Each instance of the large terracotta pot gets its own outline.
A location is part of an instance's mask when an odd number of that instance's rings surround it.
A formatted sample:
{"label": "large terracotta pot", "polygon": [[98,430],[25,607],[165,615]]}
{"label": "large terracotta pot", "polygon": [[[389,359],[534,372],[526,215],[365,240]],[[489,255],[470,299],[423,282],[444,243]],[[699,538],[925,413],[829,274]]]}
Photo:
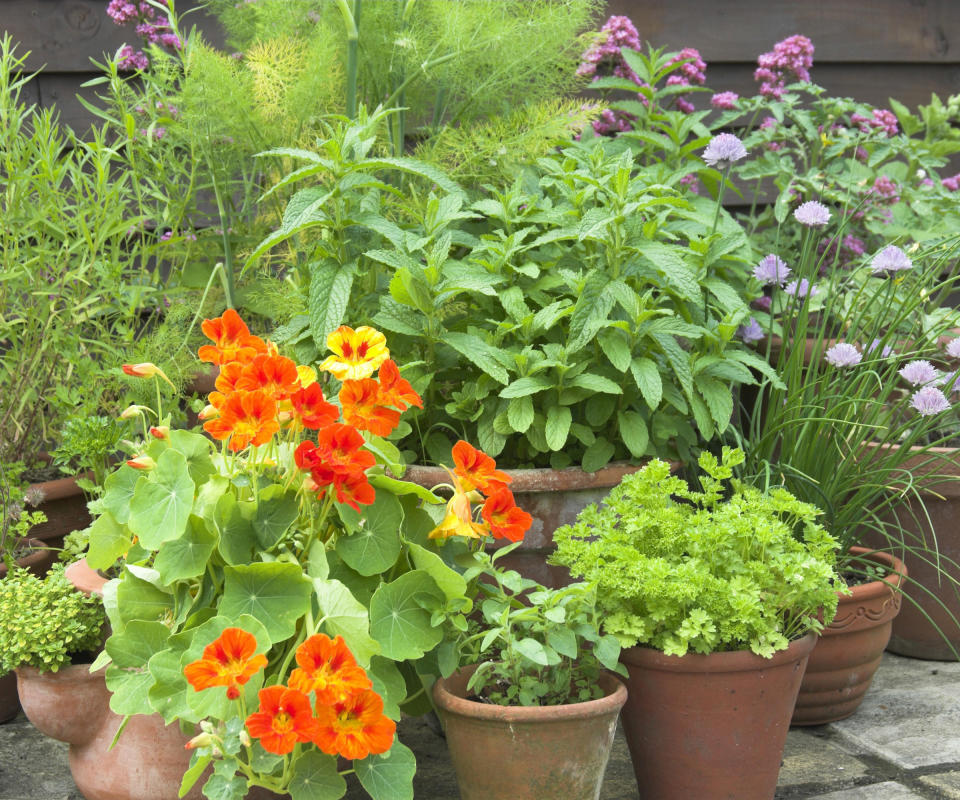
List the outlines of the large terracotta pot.
{"label": "large terracotta pot", "polygon": [[28,487],[34,492],[40,492],[43,500],[36,508],[47,516],[47,521],[31,529],[30,536],[40,540],[50,547],[61,548],[65,536],[75,530],[82,530],[91,524],[91,518],[88,512],[86,498],[77,483],[76,477],[66,477],[32,484]]}
{"label": "large terracotta pot", "polygon": [[881,661],[883,652],[890,638],[892,621],[900,610],[902,598],[899,588],[907,574],[902,561],[887,553],[873,552],[869,548],[855,547],[849,551],[855,555],[870,554],[870,560],[886,566],[890,571],[886,578],[854,586],[850,595],[839,595],[838,611],[833,621],[823,632],[810,658],[797,701],[792,721],[793,725],[817,725],[846,718],[859,707]]}
{"label": "large terracotta pot", "polygon": [[433,698],[444,726],[447,743],[456,773],[462,800],[544,800],[551,798],[570,800],[598,800],[620,710],[627,698],[627,690],[619,679],[608,673],[602,674],[600,684],[606,695],[600,699],[568,705],[533,707],[504,706],[468,700],[466,686],[476,667],[468,667],[434,684]]}
{"label": "large terracotta pot", "polygon": [[[532,515],[533,522],[521,546],[499,563],[517,570],[527,577],[554,588],[568,584],[571,579],[566,568],[547,564],[546,559],[555,549],[552,534],[558,527],[574,523],[578,514],[588,505],[602,501],[613,487],[627,475],[638,471],[642,467],[626,464],[612,464],[590,474],[577,467],[559,470],[547,469],[503,469],[512,479],[510,486],[518,506]],[[449,481],[449,475],[443,468],[412,465],[407,470],[403,478],[429,489]],[[502,540],[493,546],[504,546],[511,543]]]}
{"label": "large terracotta pot", "polygon": [[[888,651],[915,658],[956,661],[960,652],[960,449],[932,448],[932,453],[944,458],[924,468],[918,465],[930,456],[917,456],[906,463],[920,487],[921,499],[909,498],[894,512],[905,533],[904,539],[909,548],[904,556],[911,578],[903,587],[907,596],[900,613],[894,620]],[[923,477],[924,473],[937,472],[941,477]]]}
{"label": "large terracotta pot", "polygon": [[628,698],[621,717],[642,800],[691,800],[698,797],[713,800],[772,800],[775,791],[791,713],[808,657],[817,640],[812,632],[769,659],[744,651],[672,656],[651,648],[635,647],[622,651],[621,658],[629,673]]}
{"label": "large terracotta pot", "polygon": [[16,675],[13,673],[8,673],[0,677],[0,723],[6,722],[16,717],[20,709],[20,705],[18,697]]}

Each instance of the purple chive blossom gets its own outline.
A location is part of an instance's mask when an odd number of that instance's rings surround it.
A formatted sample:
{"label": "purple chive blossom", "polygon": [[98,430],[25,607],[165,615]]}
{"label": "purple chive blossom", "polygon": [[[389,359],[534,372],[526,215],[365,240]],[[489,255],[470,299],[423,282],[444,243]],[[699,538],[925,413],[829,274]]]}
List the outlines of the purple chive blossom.
{"label": "purple chive blossom", "polygon": [[774,254],[769,254],[762,259],[754,268],[753,273],[754,277],[764,285],[772,285],[783,286],[792,271],[783,260]]}
{"label": "purple chive blossom", "polygon": [[829,363],[839,368],[845,368],[854,366],[860,363],[862,356],[854,345],[847,343],[841,342],[828,349],[825,355],[825,360]]}
{"label": "purple chive blossom", "polygon": [[960,359],[960,338],[954,338],[945,346],[945,352],[951,357]]}
{"label": "purple chive blossom", "polygon": [[895,272],[905,270],[912,268],[912,262],[902,249],[894,245],[889,245],[874,256],[870,263],[873,274],[876,275],[887,272]]}
{"label": "purple chive blossom", "polygon": [[714,94],[710,102],[711,106],[715,109],[720,110],[735,110],[739,99],[739,95],[731,90]]}
{"label": "purple chive blossom", "polygon": [[756,319],[751,317],[747,325],[741,326],[738,330],[738,334],[744,343],[751,343],[761,340],[765,337],[765,333]]}
{"label": "purple chive blossom", "polygon": [[900,376],[913,386],[918,386],[930,384],[934,382],[938,379],[939,375],[938,371],[933,367],[929,361],[923,360],[915,360],[910,362],[899,371]]}
{"label": "purple chive blossom", "polygon": [[799,280],[795,280],[788,283],[784,288],[784,292],[789,295],[800,298],[816,296],[819,292],[818,286],[812,285],[806,277]]}
{"label": "purple chive blossom", "polygon": [[913,394],[910,404],[921,416],[931,416],[949,410],[951,406],[947,398],[941,390],[931,386],[925,386]]}
{"label": "purple chive blossom", "polygon": [[892,348],[888,345],[881,345],[881,340],[875,338],[865,349],[865,353],[872,356],[879,347],[880,350],[879,357],[885,359],[895,354]]}
{"label": "purple chive blossom", "polygon": [[831,213],[826,206],[817,201],[807,201],[798,207],[794,212],[795,219],[802,224],[809,227],[821,227],[827,224],[831,217]]}
{"label": "purple chive blossom", "polygon": [[733,163],[747,156],[747,152],[741,140],[733,134],[722,133],[712,138],[702,154],[702,158],[707,165],[725,169]]}

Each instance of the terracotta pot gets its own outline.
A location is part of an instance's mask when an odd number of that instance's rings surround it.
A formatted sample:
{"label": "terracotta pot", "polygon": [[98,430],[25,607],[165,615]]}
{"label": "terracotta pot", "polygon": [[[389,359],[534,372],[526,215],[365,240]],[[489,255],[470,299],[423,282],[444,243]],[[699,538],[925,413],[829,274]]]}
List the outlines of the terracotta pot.
{"label": "terracotta pot", "polygon": [[42,501],[35,509],[43,512],[47,518],[46,522],[34,527],[30,531],[30,537],[41,540],[48,546],[62,549],[64,537],[75,530],[81,530],[90,525],[92,521],[88,511],[86,498],[78,485],[76,477],[66,477],[58,479],[30,484],[30,490],[42,493]]}
{"label": "terracotta pot", "polygon": [[810,658],[797,701],[792,721],[793,725],[817,725],[846,718],[859,707],[881,661],[883,652],[890,638],[892,620],[900,610],[902,598],[899,588],[907,573],[902,561],[887,553],[873,552],[870,548],[854,547],[849,550],[854,555],[870,554],[870,559],[889,568],[890,572],[884,579],[853,586],[851,595],[839,595],[839,606],[835,619],[823,632]]}
{"label": "terracotta pot", "polygon": [[94,594],[103,596],[103,586],[107,583],[107,579],[88,565],[84,557],[69,565],[65,571],[65,578],[79,591],[89,596]]}
{"label": "terracotta pot", "polygon": [[[21,547],[30,548],[30,553],[16,560],[16,564],[27,569],[38,577],[42,577],[46,574],[56,561],[56,551],[52,549],[43,542],[32,537],[26,540],[21,540]],[[0,580],[7,575],[7,568],[5,563],[0,562]]]}
{"label": "terracotta pot", "polygon": [[[91,675],[88,664],[66,666],[56,673],[43,673],[31,667],[20,667],[16,671],[20,701],[29,720],[42,733],[69,744],[69,765],[76,785],[87,800],[169,800],[177,796],[182,777],[189,764],[190,752],[183,748],[187,740],[177,724],[165,726],[160,715],[135,715],[130,718],[116,745],[108,749],[123,719],[109,710],[109,696],[102,670]],[[185,796],[190,800],[202,800],[201,787],[200,782]]]}
{"label": "terracotta pot", "polygon": [[[566,568],[546,564],[546,558],[555,550],[552,535],[558,527],[574,523],[578,514],[588,505],[599,502],[627,475],[638,471],[642,465],[617,464],[610,465],[592,473],[588,473],[577,467],[559,470],[547,469],[503,469],[512,479],[510,486],[518,506],[533,516],[532,527],[527,531],[522,546],[499,562],[504,565],[517,570],[527,577],[554,588],[568,584],[572,580]],[[443,468],[412,465],[407,470],[404,479],[428,488],[449,482],[449,475]],[[493,547],[507,546],[510,542],[498,541]]]}
{"label": "terracotta pot", "polygon": [[0,723],[6,722],[16,717],[20,709],[20,705],[17,690],[17,682],[15,673],[8,673],[0,677]]}
{"label": "terracotta pot", "polygon": [[774,796],[791,714],[809,654],[817,641],[812,632],[769,659],[744,651],[672,656],[651,648],[635,647],[622,651],[621,658],[629,673],[628,694],[622,720],[641,796],[644,800],[691,800],[698,797],[713,800],[771,800]]}
{"label": "terracotta pot", "polygon": [[582,703],[536,707],[502,706],[465,699],[467,682],[475,669],[473,665],[433,684],[433,698],[442,721],[462,800],[545,800],[550,797],[571,800],[598,800],[620,710],[627,698],[627,690],[619,679],[608,673],[601,675],[602,698]]}

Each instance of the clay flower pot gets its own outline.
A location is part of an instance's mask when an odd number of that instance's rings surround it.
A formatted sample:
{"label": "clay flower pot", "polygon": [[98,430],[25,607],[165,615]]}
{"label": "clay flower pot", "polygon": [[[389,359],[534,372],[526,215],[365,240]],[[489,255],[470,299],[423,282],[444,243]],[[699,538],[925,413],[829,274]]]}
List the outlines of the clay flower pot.
{"label": "clay flower pot", "polygon": [[791,714],[808,657],[816,642],[815,634],[810,633],[768,659],[743,651],[673,656],[651,648],[635,647],[622,651],[621,660],[629,672],[628,697],[622,720],[641,797],[645,800],[689,800],[700,797],[715,800],[773,800]]}
{"label": "clay flower pot", "polygon": [[[590,474],[577,467],[555,470],[547,468],[533,469],[509,469],[501,470],[513,478],[509,486],[519,507],[532,515],[533,521],[520,547],[501,561],[501,564],[517,570],[525,576],[554,589],[570,582],[570,576],[565,568],[548,565],[545,560],[555,549],[552,536],[557,527],[574,523],[578,514],[588,505],[602,501],[613,487],[627,475],[639,471],[643,465],[611,464]],[[448,473],[443,468],[412,465],[405,471],[404,479],[429,489],[450,481]],[[493,546],[504,546],[511,543],[504,541]]]}
{"label": "clay flower pot", "polygon": [[902,561],[887,553],[873,552],[870,548],[854,547],[850,552],[856,555],[871,554],[869,559],[889,568],[890,572],[884,579],[853,586],[851,595],[839,595],[839,605],[835,619],[823,632],[810,658],[797,701],[792,721],[793,725],[817,725],[846,718],[858,708],[871,683],[891,635],[892,622],[900,610],[902,597],[899,588],[907,573]]}
{"label": "clay flower pot", "polygon": [[29,491],[41,493],[42,500],[36,510],[41,511],[46,515],[47,521],[31,529],[29,537],[41,540],[48,547],[62,548],[65,536],[75,530],[81,530],[90,525],[92,521],[88,512],[86,498],[78,485],[76,477],[66,477],[30,484]]}
{"label": "clay flower pot", "polygon": [[[17,566],[24,567],[38,577],[44,577],[56,560],[56,552],[39,539],[32,538],[21,540],[20,545],[29,551],[26,555],[16,560]],[[5,563],[0,562],[0,580],[7,575],[7,568]]]}
{"label": "clay flower pot", "polygon": [[571,800],[598,800],[620,710],[627,698],[627,690],[619,679],[608,673],[602,674],[600,684],[606,695],[599,699],[575,704],[536,707],[504,706],[465,699],[467,683],[474,670],[473,666],[459,671],[449,678],[437,681],[433,689],[433,698],[445,729],[447,742],[456,773],[462,800],[545,800],[550,797]]}
{"label": "clay flower pot", "polygon": [[[170,800],[177,797],[182,777],[189,764],[190,752],[183,748],[188,739],[176,724],[165,726],[160,715],[135,715],[130,718],[116,745],[108,749],[123,719],[109,710],[109,696],[102,670],[91,675],[88,664],[66,666],[57,672],[44,673],[25,665],[15,670],[21,705],[30,722],[45,735],[69,743],[69,761],[72,777],[86,800]],[[201,800],[201,781],[185,796],[190,800]]]}

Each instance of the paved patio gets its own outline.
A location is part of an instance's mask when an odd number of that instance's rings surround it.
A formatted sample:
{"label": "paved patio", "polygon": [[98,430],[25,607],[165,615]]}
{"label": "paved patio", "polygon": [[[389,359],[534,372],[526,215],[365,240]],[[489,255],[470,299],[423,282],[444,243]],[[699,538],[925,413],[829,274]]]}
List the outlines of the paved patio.
{"label": "paved patio", "polygon": [[[853,717],[840,723],[790,731],[776,800],[806,798],[824,800],[960,800],[960,663],[917,661],[887,654],[862,707]],[[66,746],[41,736],[22,715],[12,722],[0,727],[0,800],[83,800],[72,782],[67,764]],[[421,720],[405,720],[400,728],[402,739],[417,753],[419,767],[415,783],[416,800],[450,800],[457,797],[456,782],[443,741]],[[606,777],[602,800],[636,800],[638,795],[624,739],[618,735]],[[368,796],[357,784],[351,784],[347,800],[359,800]]]}

